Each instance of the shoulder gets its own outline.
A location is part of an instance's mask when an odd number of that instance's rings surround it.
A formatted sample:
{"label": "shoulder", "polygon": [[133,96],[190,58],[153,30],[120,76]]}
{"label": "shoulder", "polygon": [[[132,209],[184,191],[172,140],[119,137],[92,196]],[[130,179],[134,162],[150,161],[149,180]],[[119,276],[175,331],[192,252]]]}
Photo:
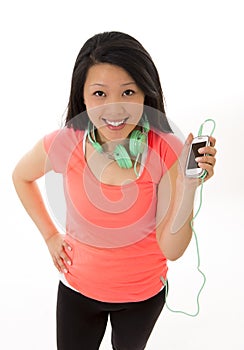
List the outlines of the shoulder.
{"label": "shoulder", "polygon": [[54,131],[44,136],[43,141],[44,150],[48,156],[48,159],[51,165],[51,167],[54,171],[59,173],[63,173],[68,165],[70,160],[73,159],[74,154],[80,155],[79,151],[84,137],[85,131],[83,130],[75,130],[72,128],[68,128],[67,127]]}
{"label": "shoulder", "polygon": [[52,131],[52,132],[48,134],[43,137],[43,143],[45,151],[48,153],[51,151],[57,150],[63,148],[71,150],[72,149],[83,140],[84,135],[85,131],[83,130],[75,130],[72,128],[64,127],[64,128]]}
{"label": "shoulder", "polygon": [[179,156],[182,151],[183,147],[183,143],[181,139],[176,135],[173,133],[167,133],[153,129],[149,131],[149,146],[157,152],[162,156],[173,154],[176,156],[174,157],[179,157]]}

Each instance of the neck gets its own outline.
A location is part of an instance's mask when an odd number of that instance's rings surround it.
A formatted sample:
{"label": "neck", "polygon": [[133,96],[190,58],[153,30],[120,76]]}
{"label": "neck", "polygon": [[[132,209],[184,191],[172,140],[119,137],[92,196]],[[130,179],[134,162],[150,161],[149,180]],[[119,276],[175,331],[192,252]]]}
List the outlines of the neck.
{"label": "neck", "polygon": [[101,136],[98,130],[96,130],[95,133],[95,137],[98,143],[99,142],[101,144],[104,150],[104,152],[108,152],[109,153],[114,151],[114,150],[117,145],[123,145],[125,148],[128,144],[129,140],[127,139],[122,139],[110,140],[104,139],[102,135]]}

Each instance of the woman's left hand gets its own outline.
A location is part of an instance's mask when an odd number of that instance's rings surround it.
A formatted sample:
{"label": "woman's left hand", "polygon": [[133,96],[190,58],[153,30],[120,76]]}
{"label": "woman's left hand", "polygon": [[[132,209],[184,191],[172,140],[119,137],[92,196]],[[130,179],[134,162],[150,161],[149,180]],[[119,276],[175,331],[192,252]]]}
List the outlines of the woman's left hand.
{"label": "woman's left hand", "polygon": [[[215,148],[216,141],[214,137],[210,136],[209,141],[210,141],[210,145],[199,149],[198,152],[203,155],[196,158],[198,163],[199,167],[207,171],[207,175],[205,176],[204,181],[210,179],[214,174],[214,169],[216,161],[215,157],[217,152]],[[192,186],[197,186],[203,181],[198,178],[190,178],[185,175],[185,170],[186,164],[192,141],[194,137],[192,133],[190,133],[187,138],[183,147],[182,152],[178,160],[178,177],[179,181]]]}
{"label": "woman's left hand", "polygon": [[196,158],[197,163],[198,161],[198,166],[203,169],[207,171],[207,174],[204,180],[205,181],[211,178],[214,174],[214,167],[216,163],[216,158],[215,158],[217,151],[215,147],[216,141],[216,140],[214,137],[210,136],[209,141],[210,139],[210,145],[199,149],[198,152],[199,153],[203,155],[201,156]]}

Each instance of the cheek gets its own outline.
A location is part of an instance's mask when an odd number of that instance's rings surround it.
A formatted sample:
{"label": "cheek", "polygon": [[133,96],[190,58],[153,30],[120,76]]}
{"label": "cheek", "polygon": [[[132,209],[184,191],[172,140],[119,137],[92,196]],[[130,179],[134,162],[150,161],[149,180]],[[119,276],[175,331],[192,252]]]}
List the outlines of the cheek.
{"label": "cheek", "polygon": [[135,103],[130,103],[132,104],[128,104],[126,108],[129,114],[134,117],[134,118],[139,120],[141,117],[143,112],[144,106],[143,104]]}
{"label": "cheek", "polygon": [[87,98],[84,94],[84,101],[88,115],[91,118],[89,119],[97,118],[97,117],[101,112],[102,102],[97,99],[96,99],[89,97]]}
{"label": "cheek", "polygon": [[97,106],[97,103],[94,101],[95,100],[89,97],[84,96],[84,102],[86,106],[87,110],[93,108]]}
{"label": "cheek", "polygon": [[[104,106],[97,106],[97,104],[88,104],[87,106],[86,104],[87,113],[89,118],[92,122],[94,125],[98,126],[100,118],[103,113]],[[102,124],[104,123],[102,122],[101,122]]]}

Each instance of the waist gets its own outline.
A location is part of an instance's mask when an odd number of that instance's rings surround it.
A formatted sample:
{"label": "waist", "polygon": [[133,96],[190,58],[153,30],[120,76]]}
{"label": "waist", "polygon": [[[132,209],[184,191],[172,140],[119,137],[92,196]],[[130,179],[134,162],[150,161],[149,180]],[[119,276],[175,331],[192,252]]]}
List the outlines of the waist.
{"label": "waist", "polygon": [[158,246],[155,235],[153,234],[140,241],[129,246],[118,248],[99,248],[86,245],[67,235],[66,240],[72,245],[72,266],[69,267],[69,272],[64,276],[69,284],[78,291],[87,296],[94,299],[107,302],[125,302],[145,300],[160,291],[162,287],[161,276],[166,279],[167,269],[167,261]]}

